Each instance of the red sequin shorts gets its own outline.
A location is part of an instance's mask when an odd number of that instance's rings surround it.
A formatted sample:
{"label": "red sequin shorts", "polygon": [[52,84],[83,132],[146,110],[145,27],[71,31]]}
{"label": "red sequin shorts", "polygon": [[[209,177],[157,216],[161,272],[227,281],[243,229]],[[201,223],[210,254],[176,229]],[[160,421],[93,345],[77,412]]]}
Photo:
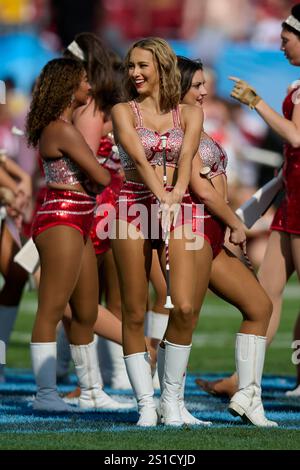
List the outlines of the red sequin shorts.
{"label": "red sequin shorts", "polygon": [[197,235],[203,237],[210,245],[212,250],[213,256],[213,260],[221,252],[224,242],[225,237],[226,227],[219,219],[215,217],[206,209],[204,205],[197,201],[196,197],[193,197],[194,210],[193,211],[193,232]]}
{"label": "red sequin shorts", "polygon": [[111,245],[110,240],[112,226],[116,213],[115,209],[120,191],[123,184],[123,177],[118,172],[109,169],[111,176],[111,181],[110,185],[106,187],[102,193],[96,197],[97,207],[91,230],[90,235],[95,251],[97,255],[103,254],[109,250]]}
{"label": "red sequin shorts", "polygon": [[44,200],[38,211],[36,212],[32,227],[32,238],[34,239],[43,232],[49,228],[59,225],[64,225],[72,227],[79,231],[82,235],[85,241],[86,241],[89,235],[94,216],[94,212],[96,204],[95,198],[83,193],[76,191],[48,188],[46,192]]}
{"label": "red sequin shorts", "polygon": [[[159,208],[159,203],[157,199],[145,184],[131,181],[125,181],[117,200],[116,213],[117,220],[122,220],[136,227],[137,230],[142,232],[144,238],[151,240],[153,247],[158,247],[162,240],[162,230],[158,212]],[[184,196],[180,205],[180,212],[177,218],[175,225],[171,227],[171,231],[186,224],[192,224],[193,216],[192,217],[193,204],[189,193],[187,192]],[[166,191],[172,191],[173,186],[167,186]]]}

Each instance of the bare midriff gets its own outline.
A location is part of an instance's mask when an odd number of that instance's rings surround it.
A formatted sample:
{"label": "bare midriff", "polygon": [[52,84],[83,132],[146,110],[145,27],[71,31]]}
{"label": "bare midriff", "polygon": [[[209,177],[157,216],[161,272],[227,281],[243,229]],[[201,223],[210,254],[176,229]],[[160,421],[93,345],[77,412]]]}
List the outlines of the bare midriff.
{"label": "bare midriff", "polygon": [[[125,179],[128,181],[132,181],[145,184],[145,183],[141,176],[140,175],[137,170],[126,170],[124,171],[125,175]],[[177,169],[173,167],[168,167],[166,168],[167,180],[167,184],[170,185],[174,186],[176,184],[177,176]],[[163,166],[152,166],[158,178],[162,183],[163,186],[163,179],[164,171]]]}
{"label": "bare midriff", "polygon": [[74,191],[81,192],[85,194],[87,194],[86,190],[85,190],[81,184],[68,185],[56,183],[49,183],[48,182],[47,187],[51,189],[55,189],[67,191]]}

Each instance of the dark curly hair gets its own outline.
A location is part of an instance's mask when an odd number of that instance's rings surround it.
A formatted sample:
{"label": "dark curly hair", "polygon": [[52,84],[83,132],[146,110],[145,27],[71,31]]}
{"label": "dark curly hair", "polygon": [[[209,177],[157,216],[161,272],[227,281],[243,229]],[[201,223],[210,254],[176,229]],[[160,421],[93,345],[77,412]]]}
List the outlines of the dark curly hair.
{"label": "dark curly hair", "polygon": [[68,58],[58,58],[50,61],[46,64],[37,80],[34,90],[29,113],[28,112],[26,123],[26,134],[28,145],[36,147],[43,130],[50,122],[56,120],[70,103],[72,98],[72,94],[76,91],[83,77],[85,70],[82,64],[78,61]]}
{"label": "dark curly hair", "polygon": [[120,97],[118,91],[118,83],[114,78],[113,63],[111,59],[111,55],[109,50],[101,40],[99,37],[92,33],[84,32],[76,35],[74,39],[84,54],[84,61],[82,61],[69,50],[67,48],[64,52],[64,56],[74,58],[82,62],[87,72],[89,82],[92,88],[92,95],[97,109],[108,114],[110,111],[111,107],[120,101]]}
{"label": "dark curly hair", "polygon": [[[177,59],[175,54],[168,43],[163,39],[155,37],[149,37],[135,42],[129,49],[125,58],[125,67],[128,73],[131,51],[135,48],[140,48],[151,52],[159,73],[160,83],[160,104],[161,108],[165,113],[175,108],[179,104],[180,98],[180,74],[177,67]],[[125,80],[125,89],[128,99],[135,99],[138,95],[138,93],[130,78],[127,73]]]}

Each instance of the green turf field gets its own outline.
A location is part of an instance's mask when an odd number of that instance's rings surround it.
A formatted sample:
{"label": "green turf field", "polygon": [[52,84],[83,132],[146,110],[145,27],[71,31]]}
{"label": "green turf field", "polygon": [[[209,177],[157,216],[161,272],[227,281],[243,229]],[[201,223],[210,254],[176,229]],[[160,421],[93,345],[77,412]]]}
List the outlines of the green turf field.
{"label": "green turf field", "polygon": [[[159,427],[154,430],[139,430],[127,422],[118,430],[114,429],[113,421],[98,421],[92,431],[83,427],[80,432],[74,432],[70,423],[78,418],[69,419],[67,428],[65,423],[53,426],[45,425],[42,419],[34,425],[36,430],[23,432],[18,430],[17,423],[13,432],[8,431],[2,432],[0,416],[0,449],[95,449],[120,450],[127,449],[168,450],[180,449],[185,450],[208,449],[300,449],[300,423],[295,423],[296,429],[290,427],[270,430],[251,428],[241,425],[228,426],[222,422],[211,429],[195,428],[172,430]],[[230,373],[234,366],[234,335],[240,324],[240,313],[210,293],[206,300],[195,336],[189,369],[195,373],[223,372]],[[265,374],[293,376],[295,368],[291,361],[292,351],[291,347],[293,326],[299,307],[300,290],[295,277],[290,282],[285,292],[282,321],[277,337],[268,352],[265,368]],[[16,323],[7,359],[9,367],[21,368],[30,369],[29,349],[30,333],[36,305],[36,292],[26,292],[22,302],[20,314]],[[221,407],[226,413],[226,404],[209,396],[208,403]],[[300,412],[300,399],[292,409]],[[288,416],[293,419],[293,410]],[[86,418],[86,425],[90,420]]]}

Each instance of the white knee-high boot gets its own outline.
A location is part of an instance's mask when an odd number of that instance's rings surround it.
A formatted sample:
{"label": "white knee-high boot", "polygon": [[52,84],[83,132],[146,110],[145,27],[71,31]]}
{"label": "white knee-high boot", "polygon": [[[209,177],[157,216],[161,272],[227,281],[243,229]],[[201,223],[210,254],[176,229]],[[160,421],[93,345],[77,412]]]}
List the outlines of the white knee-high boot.
{"label": "white knee-high boot", "polygon": [[[169,315],[156,312],[150,310],[146,312],[145,320],[144,331],[145,336],[151,339],[162,340],[165,334],[167,327],[169,319]],[[153,385],[155,389],[160,388],[160,379],[159,379],[157,367],[152,371],[153,379]]]}
{"label": "white knee-high boot", "polygon": [[179,405],[182,392],[182,386],[185,372],[186,372],[188,361],[191,349],[191,345],[182,345],[170,343],[169,341],[165,340],[165,363],[163,379],[163,389],[160,401],[160,411],[164,425],[179,426],[184,425],[184,420],[182,416],[180,407]]}
{"label": "white knee-high boot", "polygon": [[103,380],[104,383],[109,386],[113,389],[131,390],[131,387],[124,362],[122,346],[112,341],[99,337],[98,340],[98,353],[100,368]]}
{"label": "white knee-high boot", "polygon": [[137,401],[138,406],[139,418],[137,425],[143,427],[155,426],[157,423],[157,415],[156,408],[153,397],[154,391],[152,381],[151,368],[149,354],[146,352],[139,352],[141,353],[132,354],[124,357],[127,373]]}
{"label": "white knee-high boot", "polygon": [[[6,351],[7,351],[9,340],[16,318],[18,310],[18,306],[10,306],[0,305],[0,341],[4,341]],[[4,374],[4,364],[0,364],[0,383],[5,381]]]}
{"label": "white knee-high boot", "polygon": [[132,408],[132,405],[127,403],[121,403],[114,400],[102,390],[96,343],[95,339],[94,341],[86,345],[70,345],[72,358],[75,365],[75,369],[81,391],[79,402],[79,407],[86,409],[90,408],[101,409],[125,409]]}
{"label": "white knee-high boot", "polygon": [[257,426],[268,427],[278,426],[276,422],[268,420],[265,416],[263,405],[261,399],[261,382],[265,356],[266,344],[266,337],[247,334],[238,333],[236,339],[236,367],[238,378],[239,390],[233,396],[230,401],[229,410],[234,416],[238,415],[247,422]]}
{"label": "white knee-high boot", "polygon": [[[209,421],[203,421],[196,418],[188,411],[185,405],[184,400],[184,396],[186,377],[186,372],[183,378],[182,385],[180,390],[179,399],[179,405],[181,416],[183,420],[184,424],[199,425],[206,426],[210,426],[212,423]],[[158,349],[157,362],[157,366],[159,381],[160,382],[161,394],[163,391],[163,379],[164,375],[165,357],[165,348],[163,348],[159,345]],[[163,423],[163,418],[162,421]]]}
{"label": "white knee-high boot", "polygon": [[59,412],[74,411],[74,408],[66,404],[58,395],[56,384],[56,355],[57,353],[56,342],[52,342],[48,343],[30,343],[32,365],[37,387],[37,392],[36,397],[33,403],[33,409],[37,411],[54,411]]}

